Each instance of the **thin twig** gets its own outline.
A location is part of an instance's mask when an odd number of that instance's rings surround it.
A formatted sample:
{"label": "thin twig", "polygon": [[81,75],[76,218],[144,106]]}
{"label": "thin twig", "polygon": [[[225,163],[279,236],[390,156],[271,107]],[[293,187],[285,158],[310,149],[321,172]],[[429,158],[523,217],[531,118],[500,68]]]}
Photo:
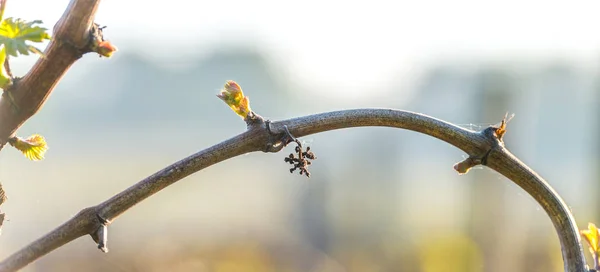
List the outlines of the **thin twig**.
{"label": "thin twig", "polygon": [[[12,255],[0,263],[0,271],[15,271],[55,249],[77,238],[88,234],[94,236],[103,224],[99,218],[104,218],[108,225],[128,209],[173,183],[191,174],[217,163],[249,152],[282,150],[278,148],[270,148],[269,145],[279,145],[285,140],[286,126],[295,138],[332,130],[352,127],[375,126],[396,127],[415,131],[432,136],[449,143],[466,152],[470,157],[479,158],[486,157],[487,166],[506,176],[525,190],[542,206],[549,216],[558,234],[561,245],[565,271],[574,272],[587,271],[578,229],[568,208],[556,192],[538,175],[508,152],[495,135],[492,128],[477,132],[465,129],[444,121],[413,112],[387,109],[355,109],[318,114],[275,122],[264,122],[250,127],[246,132],[195,154],[171,165],[141,181],[99,205],[85,209],[61,226]],[[280,143],[273,140],[278,138]]]}

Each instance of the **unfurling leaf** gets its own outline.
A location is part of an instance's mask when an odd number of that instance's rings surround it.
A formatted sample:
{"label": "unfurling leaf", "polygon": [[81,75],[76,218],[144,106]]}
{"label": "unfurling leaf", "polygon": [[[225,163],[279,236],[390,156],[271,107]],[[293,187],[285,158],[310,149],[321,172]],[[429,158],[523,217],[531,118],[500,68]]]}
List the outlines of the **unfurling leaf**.
{"label": "unfurling leaf", "polygon": [[586,230],[581,230],[580,233],[587,242],[589,246],[591,254],[598,254],[599,252],[600,247],[599,242],[600,233],[598,229],[595,224],[591,223],[588,224],[588,229]]}
{"label": "unfurling leaf", "polygon": [[594,223],[588,223],[588,230],[581,230],[580,233],[582,237],[586,240],[589,246],[589,250],[593,258],[594,262],[594,266],[596,270],[592,271],[599,271],[600,267],[600,232]]}
{"label": "unfurling leaf", "polygon": [[241,87],[236,82],[232,80],[228,80],[221,91],[217,96],[227,104],[234,112],[240,116],[245,119],[251,111],[249,103],[249,98],[243,94]]}
{"label": "unfurling leaf", "polygon": [[94,22],[91,32],[92,38],[91,43],[89,49],[91,52],[95,52],[100,55],[98,57],[103,57],[110,58],[114,52],[118,51],[117,47],[109,41],[104,39],[103,34],[103,30],[107,26],[100,27],[100,25]]}
{"label": "unfurling leaf", "polygon": [[108,41],[103,41],[98,43],[96,52],[100,55],[108,58],[112,56],[112,54],[118,50],[117,48]]}
{"label": "unfurling leaf", "polygon": [[33,46],[26,43],[27,41],[39,43],[50,39],[50,35],[47,32],[46,28],[35,26],[34,25],[43,23],[39,20],[27,21],[19,18],[15,19],[11,18],[5,18],[0,24],[0,43],[5,46],[8,55],[16,57],[20,54],[25,55],[29,55],[29,52],[43,56],[41,51]]}
{"label": "unfurling leaf", "polygon": [[38,161],[43,159],[44,155],[48,148],[45,140],[43,136],[35,134],[25,139],[18,137],[13,137],[9,139],[8,143],[20,151],[29,159],[33,161]]}

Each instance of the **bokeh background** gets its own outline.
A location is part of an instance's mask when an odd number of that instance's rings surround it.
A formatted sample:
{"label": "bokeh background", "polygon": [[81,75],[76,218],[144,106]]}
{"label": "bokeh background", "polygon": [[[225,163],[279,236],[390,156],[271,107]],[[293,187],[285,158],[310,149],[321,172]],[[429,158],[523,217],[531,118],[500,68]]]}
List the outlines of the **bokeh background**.
{"label": "bokeh background", "polygon": [[[8,214],[0,238],[0,255],[2,259],[67,220],[84,207],[95,205],[173,162],[242,132],[246,125],[215,96],[226,79],[238,80],[258,113],[274,120],[333,110],[363,107],[386,107],[417,111],[475,130],[499,122],[506,112],[515,113],[505,140],[509,149],[548,180],[570,205],[582,229],[591,221],[600,223],[598,205],[600,109],[600,45],[598,3],[593,1],[300,1],[125,1],[103,0],[97,14],[97,22],[108,27],[104,34],[120,49],[110,60],[87,54],[67,73],[42,110],[21,128],[18,135],[43,134],[51,146],[43,162],[32,162],[10,147],[0,152],[0,179],[10,199],[1,209]],[[102,254],[89,237],[80,238],[26,267],[26,271],[562,271],[559,243],[549,218],[529,195],[501,175],[481,167],[459,177],[451,166],[466,157],[463,152],[429,136],[391,128],[356,128],[323,133],[301,139],[318,154],[309,179],[290,173],[282,158],[292,151],[291,147],[277,154],[249,154],[215,165],[174,184],[128,211],[110,226],[108,254]],[[6,16],[41,19],[50,30],[68,4],[67,0],[9,0]],[[12,61],[14,73],[23,76],[37,58],[21,57]]]}

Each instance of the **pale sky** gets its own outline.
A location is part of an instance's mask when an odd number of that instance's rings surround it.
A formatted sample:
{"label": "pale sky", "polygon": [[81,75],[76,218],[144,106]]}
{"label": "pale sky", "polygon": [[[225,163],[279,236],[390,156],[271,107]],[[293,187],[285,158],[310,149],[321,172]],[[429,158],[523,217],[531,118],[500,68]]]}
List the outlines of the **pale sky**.
{"label": "pale sky", "polygon": [[[289,62],[288,72],[297,81],[316,86],[337,86],[346,91],[363,92],[366,87],[403,76],[408,79],[425,64],[445,59],[459,59],[465,57],[473,59],[539,57],[547,56],[573,58],[591,63],[599,60],[600,36],[600,1],[557,1],[517,0],[489,1],[476,0],[346,1],[307,0],[303,1],[240,0],[214,1],[173,0],[167,1],[119,0],[103,0],[97,15],[97,22],[109,27],[104,34],[122,50],[138,50],[168,54],[175,51],[182,55],[203,53],[207,42],[223,41],[254,44],[266,49],[277,57]],[[9,0],[6,15],[28,19],[41,19],[51,29],[67,5],[69,0]],[[177,61],[176,57],[170,56],[165,61]]]}

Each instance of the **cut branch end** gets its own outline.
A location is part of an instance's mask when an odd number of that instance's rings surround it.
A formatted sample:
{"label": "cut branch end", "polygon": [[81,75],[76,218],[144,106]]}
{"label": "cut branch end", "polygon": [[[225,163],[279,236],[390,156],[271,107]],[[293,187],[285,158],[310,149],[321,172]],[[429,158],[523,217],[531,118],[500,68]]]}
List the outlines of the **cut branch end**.
{"label": "cut branch end", "polygon": [[453,167],[458,173],[460,175],[462,175],[468,173],[471,168],[480,164],[481,162],[482,161],[471,157],[468,158],[455,164]]}

